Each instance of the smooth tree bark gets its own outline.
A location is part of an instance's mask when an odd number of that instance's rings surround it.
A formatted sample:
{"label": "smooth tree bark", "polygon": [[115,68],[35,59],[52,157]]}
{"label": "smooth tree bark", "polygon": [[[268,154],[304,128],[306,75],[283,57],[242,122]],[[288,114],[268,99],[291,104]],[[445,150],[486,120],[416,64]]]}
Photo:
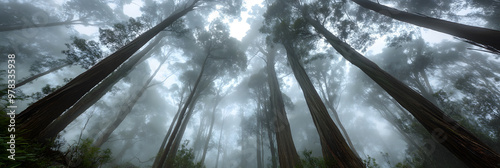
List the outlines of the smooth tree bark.
{"label": "smooth tree bark", "polygon": [[[50,73],[54,72],[63,68],[67,66],[69,66],[72,64],[62,64],[62,65],[52,68],[44,72],[37,74],[25,79],[18,83],[16,83],[16,88],[18,88],[26,84],[31,82],[36,79]],[[8,88],[4,88],[2,90],[4,91],[0,93],[0,96],[2,96],[8,92]]]}
{"label": "smooth tree bark", "polygon": [[44,140],[47,139],[53,139],[73,121],[99,100],[103,96],[121,79],[129,74],[133,69],[137,65],[145,60],[151,56],[151,54],[147,54],[154,49],[167,34],[162,33],[153,41],[149,44],[142,50],[133,56],[127,61],[117,69],[117,70],[107,77],[95,87],[87,93],[70,108],[63,114],[56,119],[49,125],[38,135],[38,139]]}
{"label": "smooth tree bark", "polygon": [[165,136],[163,140],[161,145],[160,146],[159,150],[156,156],[152,167],[153,167],[157,166],[161,156],[163,152],[163,150],[169,137],[173,127],[174,126],[176,122],[174,122],[178,119],[179,113],[180,112],[177,112],[173,119],[169,128],[166,135]]}
{"label": "smooth tree bark", "polygon": [[164,167],[165,160],[166,160],[168,155],[172,152],[172,153],[176,152],[177,149],[172,148],[174,142],[180,129],[183,122],[184,118],[188,117],[186,114],[188,108],[192,103],[194,99],[196,99],[195,95],[198,94],[198,86],[199,86],[202,79],[204,70],[205,70],[209,55],[207,55],[202,65],[199,75],[196,80],[190,94],[187,99],[182,108],[179,115],[180,115],[176,122],[177,122],[175,127],[174,128],[166,146],[165,147],[164,151],[161,156],[157,167],[153,167],[156,168],[160,168]]}
{"label": "smooth tree bark", "polygon": [[275,69],[275,63],[276,49],[268,49],[266,52],[262,47],[258,46],[259,51],[267,57],[266,65],[266,69],[268,76],[267,80],[270,92],[270,112],[272,112],[274,117],[273,121],[274,121],[275,128],[274,132],[276,137],[280,167],[297,167],[301,165],[300,157],[299,156],[294,145],[290,128],[284,104]]}
{"label": "smooth tree bark", "polygon": [[190,104],[184,120],[183,119],[182,124],[179,131],[176,135],[171,147],[166,156],[165,162],[163,163],[163,167],[166,168],[173,167],[179,146],[180,146],[182,139],[190,119],[191,119],[194,112],[194,109],[200,95],[198,92],[195,96],[195,97],[191,103]]}
{"label": "smooth tree bark", "polygon": [[425,128],[430,133],[431,133],[436,141],[444,146],[467,165],[471,167],[496,167],[500,166],[500,155],[498,154],[463,127],[456,121],[446,115],[443,111],[419,94],[383,70],[374,63],[359,53],[350,46],[335,36],[316,20],[309,15],[305,9],[302,9],[303,16],[316,30],[320,34],[324,36],[330,45],[334,48],[347,60],[360,69],[380,86],[402,106],[412,114]]}
{"label": "smooth tree bark", "polygon": [[263,168],[263,162],[262,157],[263,153],[261,149],[262,144],[261,143],[261,131],[262,133],[261,121],[260,116],[261,110],[258,110],[257,113],[257,129],[255,134],[256,136],[256,154],[257,164],[257,168]]}
{"label": "smooth tree bark", "polygon": [[147,79],[145,84],[136,92],[132,94],[131,98],[127,102],[122,105],[115,120],[104,130],[100,136],[98,136],[92,145],[95,147],[99,147],[107,141],[109,137],[112,133],[130,113],[132,109],[139,99],[144,93],[151,86],[150,84],[151,82],[167,59],[164,59],[160,64],[158,67],[151,76]]}
{"label": "smooth tree bark", "polygon": [[218,168],[219,158],[220,154],[221,146],[222,133],[224,126],[223,128],[224,123],[224,119],[223,119],[219,135],[219,140],[218,145],[217,156],[215,166],[215,168]]}
{"label": "smooth tree bark", "polygon": [[216,103],[213,106],[212,112],[211,121],[208,134],[205,141],[204,140],[203,149],[202,157],[200,162],[203,163],[204,163],[210,140],[212,135],[214,123],[215,123],[216,115],[216,109],[221,100],[221,96],[220,98],[218,93],[214,101]]}
{"label": "smooth tree bark", "polygon": [[466,25],[430,17],[407,12],[399,10],[386,6],[367,0],[352,0],[352,1],[365,8],[400,21],[406,22],[412,24],[455,36],[461,38],[469,40],[476,43],[484,45],[485,48],[496,53],[500,52],[500,31],[484,28]]}
{"label": "smooth tree bark", "polygon": [[194,0],[193,3],[187,6],[183,9],[173,14],[154,27],[142,34],[125,46],[121,48],[95,65],[91,68],[78,76],[64,86],[38,101],[33,104],[19,114],[17,120],[20,124],[20,130],[27,130],[22,136],[28,139],[36,138],[43,129],[44,129],[53,121],[76,102],[84,95],[115,70],[119,66],[124,62],[151,39],[178,19],[191,11],[199,0]]}
{"label": "smooth tree bark", "polygon": [[91,24],[84,23],[83,20],[79,19],[80,20],[72,20],[59,22],[45,23],[41,24],[29,23],[12,25],[0,26],[0,32],[12,31],[16,30],[20,30],[32,28],[39,28],[50,27],[68,25],[75,25],[79,24],[84,25],[89,25]]}
{"label": "smooth tree bark", "polygon": [[178,109],[173,119],[172,120],[168,130],[161,144],[158,152],[156,156],[152,167],[154,167],[158,166],[159,162],[165,147],[166,143],[171,135],[172,130],[175,125],[177,120],[178,120],[179,115],[182,108],[184,97],[184,93],[187,89],[187,87],[183,87],[183,91],[181,92],[180,93],[180,97]]}
{"label": "smooth tree bark", "polygon": [[20,87],[26,84],[31,82],[36,79],[50,73],[54,72],[63,68],[72,65],[70,64],[62,64],[58,66],[50,69],[44,72],[40,73],[39,73],[28,78],[21,81],[22,82],[16,83],[16,87]]}

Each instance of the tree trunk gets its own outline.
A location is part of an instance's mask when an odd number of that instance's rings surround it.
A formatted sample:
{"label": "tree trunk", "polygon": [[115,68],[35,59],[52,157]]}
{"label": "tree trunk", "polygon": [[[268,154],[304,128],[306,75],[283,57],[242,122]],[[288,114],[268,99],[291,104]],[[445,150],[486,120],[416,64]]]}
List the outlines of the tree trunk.
{"label": "tree trunk", "polygon": [[223,123],[222,123],[220,132],[218,145],[217,156],[216,161],[215,168],[218,168],[219,158],[220,154],[221,144],[222,133],[224,126],[223,128],[224,122],[224,121],[223,119]]}
{"label": "tree trunk", "polygon": [[[46,71],[32,76],[18,83],[16,83],[16,88],[18,88],[40,77],[50,73],[54,72],[67,66],[71,65],[72,64],[64,64],[50,69]],[[1,96],[2,96],[7,93],[7,89],[9,88],[3,88],[5,89],[1,89],[5,92],[1,92],[0,95]]]}
{"label": "tree trunk", "polygon": [[260,117],[261,118],[259,114],[261,112],[260,109],[257,113],[257,118],[256,116],[257,121],[256,126],[257,124],[257,131],[255,135],[256,137],[256,154],[257,164],[257,168],[263,168],[262,158],[261,141],[261,126],[260,128],[261,121]]}
{"label": "tree trunk", "polygon": [[177,152],[175,151],[171,151],[172,146],[183,121],[186,116],[186,112],[188,107],[196,97],[195,98],[195,94],[197,94],[198,87],[199,85],[205,69],[208,58],[208,55],[207,55],[202,65],[199,76],[198,75],[197,79],[194,84],[193,89],[185,102],[183,107],[180,112],[179,117],[172,133],[162,155],[159,162],[158,167],[154,168],[159,168],[163,167],[165,161],[167,156],[169,155],[169,152]]}
{"label": "tree trunk", "polygon": [[402,11],[389,7],[367,0],[351,0],[354,2],[363,7],[386,16],[390,17],[394,19],[430,29],[472,41],[486,46],[486,49],[496,52],[500,51],[500,31],[478,27],[461,24],[457,23],[434,18],[425,16]]}
{"label": "tree trunk", "polygon": [[[359,157],[359,156],[353,145],[351,140],[345,128],[341,122],[338,113],[334,107],[333,106],[333,99],[331,95],[327,95],[326,91],[320,86],[319,86],[323,99],[327,102],[326,105],[326,106],[330,111],[335,120],[338,127],[339,127],[343,134],[342,134],[345,138],[346,141],[355,154]],[[324,76],[323,76],[326,89],[328,89],[329,88],[327,84],[326,78],[328,77]],[[320,81],[320,80],[318,77],[318,81]]]}
{"label": "tree trunk", "polygon": [[[202,143],[203,136],[205,135],[206,127],[206,123],[204,122],[209,122],[211,121],[206,121],[203,119],[207,117],[201,116],[199,125],[196,137],[193,142],[192,145],[193,153],[196,153],[195,158],[195,160],[197,160],[201,159],[201,156],[203,153],[204,140]],[[198,155],[200,156],[197,156]]]}
{"label": "tree trunk", "polygon": [[270,146],[269,149],[270,147],[271,155],[271,161],[272,163],[271,168],[275,168],[279,167],[277,165],[276,153],[276,149],[274,145],[274,142],[273,137],[271,131],[270,127],[269,129],[270,124],[269,126],[270,123],[268,123],[268,127],[267,130],[268,134],[268,138]]}
{"label": "tree trunk", "polygon": [[151,39],[164,29],[169,26],[179,18],[191,11],[199,0],[195,0],[194,2],[181,11],[175,13],[154,27],[144,33],[125,46],[121,48],[117,51],[104,59],[85,72],[81,74],[65,85],[42,99],[33,104],[19,114],[17,120],[21,124],[20,129],[28,131],[22,136],[28,139],[32,139],[38,136],[40,132],[44,129],[53,121],[63,113],[66,109],[70,107],[85,94],[115,70],[119,66]]}
{"label": "tree trunk", "polygon": [[146,90],[149,86],[149,85],[160,69],[163,64],[165,63],[166,59],[160,63],[160,64],[153,74],[147,80],[143,87],[134,94],[132,94],[133,97],[121,107],[117,117],[113,122],[112,124],[108,126],[102,134],[97,138],[96,139],[93,144],[94,147],[99,147],[106,142],[111,134],[121,123],[125,118],[131,112],[133,107]]}
{"label": "tree trunk", "polygon": [[56,22],[50,23],[41,24],[29,23],[19,24],[13,25],[1,26],[0,28],[0,32],[12,31],[16,30],[20,30],[32,28],[38,28],[49,27],[67,25],[72,25],[79,24],[86,25],[80,20],[73,20],[71,21]]}
{"label": "tree trunk", "polygon": [[[167,142],[169,136],[170,138],[170,133],[172,132],[172,128],[173,128],[176,122],[175,122],[179,116],[179,115],[181,108],[180,106],[178,111],[177,109],[177,112],[172,120],[171,124],[170,122],[170,127],[168,129],[167,133],[163,139],[163,141],[160,146],[160,149],[158,151],[158,155],[157,153],[152,167],[154,167],[158,166],[158,162],[160,161],[160,158],[164,151],[165,145]],[[182,101],[178,103],[181,104],[182,102]]]}
{"label": "tree trunk", "polygon": [[359,68],[387,92],[402,106],[406,109],[425,127],[427,131],[433,135],[435,139],[466,164],[471,167],[496,167],[500,166],[500,156],[485,144],[451,118],[446,115],[436,106],[419,94],[383,70],[374,63],[363,56],[347,44],[343,42],[331,33],[317,21],[312,19],[304,9],[303,16],[319,33],[323,35],[332,46],[347,60]]}
{"label": "tree trunk", "polygon": [[124,158],[123,157],[125,153],[128,149],[130,149],[129,147],[133,145],[132,140],[127,140],[127,141],[120,151],[120,152],[117,153],[114,158],[120,158],[120,161],[124,161]]}
{"label": "tree trunk", "polygon": [[194,111],[195,105],[199,97],[199,94],[197,94],[189,106],[189,110],[187,112],[184,120],[177,135],[175,135],[175,139],[173,143],[171,148],[169,150],[164,163],[163,164],[163,168],[167,168],[174,167],[174,163],[179,146],[180,145],[184,134],[190,119],[191,119]]}
{"label": "tree trunk", "polygon": [[274,118],[275,130],[276,138],[277,142],[280,167],[297,167],[301,165],[300,157],[299,156],[294,145],[291,132],[290,127],[286,113],[282,96],[275,70],[275,59],[276,49],[273,49],[266,51],[259,47],[260,52],[267,56],[267,63],[266,68],[268,76],[268,83],[270,91],[270,112],[274,113]]}
{"label": "tree trunk", "polygon": [[213,130],[214,122],[215,124],[216,109],[220,101],[221,101],[219,97],[216,97],[215,99],[215,103],[212,110],[211,123],[210,125],[208,134],[204,144],[203,149],[202,157],[200,162],[203,164],[205,159],[208,148],[209,142],[211,138]]}
{"label": "tree trunk", "polygon": [[[302,65],[301,65],[289,39],[285,39],[284,45],[287,53],[287,57],[295,77],[301,88],[308,106],[314,123],[319,134],[323,150],[323,155],[328,166],[329,167],[364,167],[362,160],[350,149],[348,144],[342,136],[342,134],[329,115],[327,110],[321,99],[315,89]],[[284,33],[289,34],[289,31]],[[328,160],[333,159],[335,160]]]}
{"label": "tree trunk", "polygon": [[56,137],[59,132],[65,128],[73,121],[99,100],[103,96],[121,79],[130,73],[135,66],[141,62],[142,62],[151,56],[151,54],[147,55],[161,40],[167,34],[160,34],[160,36],[156,37],[154,41],[138,53],[131,57],[131,59],[126,62],[117,69],[117,70],[107,77],[95,87],[86,94],[64,113],[56,119],[42,131],[38,137],[43,140],[46,139],[52,139]]}
{"label": "tree trunk", "polygon": [[46,71],[32,76],[16,84],[16,88],[20,87],[40,77],[50,73],[54,72],[63,68],[67,66],[69,66],[72,64],[62,64],[62,65],[52,68]]}

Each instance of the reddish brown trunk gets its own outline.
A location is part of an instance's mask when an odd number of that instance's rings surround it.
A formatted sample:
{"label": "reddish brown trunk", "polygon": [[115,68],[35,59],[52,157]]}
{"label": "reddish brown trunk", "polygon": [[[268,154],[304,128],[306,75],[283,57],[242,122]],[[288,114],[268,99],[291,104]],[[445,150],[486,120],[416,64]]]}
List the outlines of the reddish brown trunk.
{"label": "reddish brown trunk", "polygon": [[28,139],[32,139],[38,136],[40,132],[44,129],[53,121],[76,102],[85,94],[110,74],[152,38],[179,18],[191,11],[197,1],[195,0],[194,3],[181,11],[173,14],[156,26],[147,31],[131,42],[114,53],[104,59],[85,72],[81,74],[59,89],[33,104],[19,114],[17,120],[21,124],[20,129],[28,131],[21,136],[23,136]]}
{"label": "reddish brown trunk", "polygon": [[[352,151],[340,132],[329,115],[328,112],[319,95],[315,89],[306,72],[300,63],[294,49],[290,39],[284,39],[283,45],[284,45],[287,53],[287,57],[295,77],[301,88],[308,106],[314,123],[319,134],[322,145],[324,158],[329,167],[344,167],[348,168],[353,167],[364,167],[362,160]],[[290,34],[289,32],[285,32],[286,34]]]}
{"label": "reddish brown trunk", "polygon": [[359,68],[387,92],[402,106],[406,109],[433,135],[435,140],[444,146],[458,158],[471,167],[496,167],[500,166],[500,156],[485,144],[478,139],[454,120],[446,115],[436,106],[419,94],[383,70],[374,63],[363,56],[347,44],[343,42],[331,33],[317,21],[312,19],[304,10],[303,15],[308,22],[321,34],[325,37],[330,44],[347,60]]}
{"label": "reddish brown trunk", "polygon": [[275,132],[277,141],[279,162],[280,162],[280,167],[296,167],[301,165],[300,158],[296,150],[292,137],[290,128],[287,117],[281,92],[275,70],[275,50],[267,52],[263,51],[260,47],[261,52],[267,56],[267,63],[266,67],[268,75],[268,83],[270,91],[270,100],[271,112],[273,112],[275,117],[274,116]]}
{"label": "reddish brown trunk", "polygon": [[111,89],[117,82],[128,74],[137,64],[150,57],[146,55],[150,51],[160,42],[164,35],[160,36],[155,38],[155,40],[149,44],[143,50],[131,57],[131,59],[126,62],[122,65],[114,72],[106,78],[90,91],[87,93],[79,100],[69,109],[63,114],[55,120],[42,131],[38,137],[42,140],[47,139],[52,139],[56,137],[59,132],[65,128],[73,121],[82,114],[95,103]]}
{"label": "reddish brown trunk", "polygon": [[392,8],[367,0],[351,0],[354,2],[363,7],[379,13],[397,20],[413,24],[419,26],[427,28],[444,33],[469,40],[483,45],[493,47],[492,51],[500,52],[500,31],[478,27],[461,24],[457,23],[434,18],[402,11]]}

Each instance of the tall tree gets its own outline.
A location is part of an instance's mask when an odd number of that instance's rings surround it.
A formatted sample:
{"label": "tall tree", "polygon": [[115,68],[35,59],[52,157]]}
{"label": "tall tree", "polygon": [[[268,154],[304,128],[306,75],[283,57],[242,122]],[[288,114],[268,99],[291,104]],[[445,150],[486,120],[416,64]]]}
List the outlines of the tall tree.
{"label": "tall tree", "polygon": [[483,143],[472,134],[464,128],[453,119],[449,117],[435,105],[413,90],[383,70],[374,63],[359,53],[346,43],[342,41],[330,32],[318,21],[312,18],[308,13],[307,7],[303,8],[299,6],[303,16],[307,22],[313,26],[317,32],[324,36],[330,45],[334,48],[347,60],[359,68],[372,79],[396,100],[400,104],[412,114],[437,140],[437,141],[443,145],[466,164],[473,167],[496,167],[500,162],[500,156],[489,147]]}
{"label": "tall tree", "polygon": [[77,101],[86,93],[105,78],[126,60],[131,56],[152,38],[167,27],[193,9],[199,0],[194,0],[192,3],[179,11],[174,12],[171,16],[167,18],[156,26],[147,31],[128,44],[104,59],[87,71],[81,74],[64,86],[30,106],[18,115],[18,119],[17,121],[21,123],[21,129],[30,130],[24,136],[29,139],[33,138],[38,136],[40,132],[44,129],[63,112]]}
{"label": "tall tree", "polygon": [[[37,79],[38,78],[50,73],[54,72],[66,67],[74,65],[80,65],[84,69],[88,69],[92,66],[96,64],[99,60],[103,58],[103,52],[100,47],[99,43],[92,40],[87,41],[87,40],[73,36],[71,37],[72,43],[70,44],[65,44],[68,49],[61,52],[66,55],[66,59],[59,59],[55,60],[52,58],[42,58],[46,60],[36,61],[30,68],[30,72],[37,73],[30,77],[23,79],[18,83],[16,83],[16,88],[18,88]],[[42,72],[40,71],[48,67],[48,70]],[[7,88],[3,89],[6,90]]]}
{"label": "tall tree", "polygon": [[203,147],[202,157],[200,162],[203,163],[204,163],[208,149],[209,143],[211,139],[214,125],[216,117],[216,111],[217,107],[225,95],[220,95],[220,94],[222,87],[219,86],[219,89],[216,94],[214,99],[214,103],[212,109],[212,114],[210,120],[211,120],[210,123],[209,131],[204,142]]}
{"label": "tall tree", "polygon": [[267,81],[269,89],[270,95],[270,112],[273,113],[274,119],[275,131],[279,158],[280,166],[285,167],[295,167],[300,166],[301,163],[293,141],[289,123],[287,117],[280,87],[276,73],[275,66],[275,58],[277,53],[277,49],[273,47],[269,46],[266,52],[261,46],[257,46],[260,52],[266,56],[266,63]]}
{"label": "tall tree", "polygon": [[99,147],[107,141],[109,137],[113,132],[132,111],[132,109],[139,99],[147,89],[155,85],[156,84],[151,84],[151,83],[163,64],[167,61],[168,55],[167,58],[163,58],[162,62],[160,64],[150,77],[148,78],[142,87],[133,94],[131,96],[128,101],[124,103],[124,105],[120,108],[117,116],[115,120],[109,125],[104,130],[101,134],[102,135],[98,136],[92,145],[96,147]]}
{"label": "tall tree", "polygon": [[304,61],[306,70],[308,70],[309,74],[316,84],[322,98],[331,115],[332,115],[335,122],[342,132],[347,142],[353,151],[357,153],[347,132],[344,126],[341,121],[338,113],[335,107],[336,101],[340,100],[339,91],[341,90],[342,74],[343,73],[341,69],[346,68],[341,65],[345,62],[342,60],[338,62],[334,63],[328,58],[327,59],[328,55],[318,54],[312,56],[309,60]]}
{"label": "tall tree", "polygon": [[269,23],[274,17],[276,18],[275,25],[272,30],[273,36],[273,40],[282,44],[286,51],[288,61],[295,77],[301,88],[320,139],[323,150],[323,156],[326,162],[329,167],[364,167],[362,160],[352,151],[339,130],[329,115],[327,110],[315,88],[300,62],[298,53],[295,48],[299,48],[298,39],[307,34],[307,31],[302,28],[300,20],[295,22],[293,28],[289,28],[289,23],[293,21],[293,18],[283,18],[283,16],[292,16],[291,9],[290,7],[283,8],[283,6],[287,6],[284,1],[278,1],[268,8],[268,12],[266,14],[266,21]]}
{"label": "tall tree", "polygon": [[[13,19],[8,22],[4,25],[0,25],[0,32],[29,29],[30,28],[41,28],[57,26],[70,25],[84,25],[88,26],[95,25],[101,25],[112,22],[116,21],[115,14],[112,10],[104,1],[92,0],[88,1],[80,0],[72,0],[67,2],[62,6],[67,10],[60,14],[66,17],[66,20],[60,19],[56,19],[52,16],[48,16],[48,12],[42,11],[38,11],[37,13],[26,16],[21,16],[22,19]],[[22,11],[29,10],[33,10],[33,7],[31,7],[25,3],[11,2],[4,5],[11,9],[21,8]],[[76,19],[72,18],[76,15],[78,18]]]}
{"label": "tall tree", "polygon": [[[202,49],[202,53],[195,53],[198,54],[203,54],[200,71],[189,96],[184,104],[179,117],[166,146],[159,163],[158,167],[171,166],[173,163],[172,158],[176,157],[172,153],[176,152],[180,140],[183,136],[184,131],[192,113],[193,108],[189,108],[190,113],[187,111],[188,107],[194,107],[193,104],[197,101],[192,101],[207,87],[209,83],[218,77],[227,75],[231,76],[235,75],[240,71],[246,68],[246,59],[243,52],[239,48],[237,40],[229,37],[229,31],[221,21],[214,21],[210,27],[210,32],[206,32],[202,31],[197,34],[197,45]],[[200,57],[195,57],[194,60],[199,62]],[[199,88],[200,84],[206,86]],[[167,156],[171,158],[167,160]]]}
{"label": "tall tree", "polygon": [[425,16],[420,15],[399,10],[389,7],[367,0],[352,0],[352,1],[365,8],[369,9],[373,11],[392,18],[398,20],[434,30],[455,36],[461,38],[469,40],[492,52],[500,53],[500,42],[496,39],[500,39],[500,31],[473,26],[466,25]]}
{"label": "tall tree", "polygon": [[107,77],[95,87],[87,93],[70,108],[63,114],[57,118],[41,132],[38,138],[42,140],[55,138],[59,132],[60,132],[69,124],[88,109],[110,90],[118,81],[131,72],[132,69],[138,64],[151,56],[150,52],[160,43],[162,39],[167,34],[161,34],[157,38],[149,44],[142,50],[133,56],[126,62],[122,65],[114,72]]}
{"label": "tall tree", "polygon": [[184,100],[187,90],[188,87],[186,86],[182,87],[182,89],[178,89],[178,87],[177,85],[173,85],[180,91],[176,92],[179,94],[178,106],[178,109],[174,117],[171,122],[168,130],[164,138],[157,154],[153,163],[153,166],[151,167],[157,167],[164,151],[165,146],[168,140],[171,135],[172,129],[173,129],[175,125],[177,120],[178,120],[179,114],[182,108],[183,103],[184,105]]}
{"label": "tall tree", "polygon": [[217,150],[217,156],[216,161],[215,168],[218,168],[219,159],[221,148],[222,133],[224,126],[223,128],[224,123],[224,119],[223,118],[222,124],[219,135],[219,140]]}

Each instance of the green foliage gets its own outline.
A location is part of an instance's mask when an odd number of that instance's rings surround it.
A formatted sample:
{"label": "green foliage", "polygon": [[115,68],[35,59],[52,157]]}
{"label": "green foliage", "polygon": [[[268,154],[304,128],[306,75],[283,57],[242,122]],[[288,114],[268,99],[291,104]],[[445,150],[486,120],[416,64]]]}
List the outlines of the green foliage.
{"label": "green foliage", "polygon": [[408,158],[402,162],[397,163],[394,167],[395,168],[418,168],[425,167],[422,165],[422,161],[416,157],[412,158]]}
{"label": "green foliage", "polygon": [[375,159],[370,157],[369,155],[368,157],[365,161],[364,159],[363,162],[366,166],[368,168],[380,168],[380,164],[379,166],[378,164],[375,160]]}
{"label": "green foliage", "polygon": [[144,25],[140,20],[136,20],[132,18],[130,18],[127,22],[114,24],[111,28],[105,29],[99,29],[99,37],[100,41],[102,44],[107,46],[113,52],[119,49],[129,43],[137,37],[143,31],[145,26]]}
{"label": "green foliage", "polygon": [[82,68],[87,69],[94,65],[102,58],[103,58],[103,53],[98,42],[92,41],[94,40],[89,41],[74,36],[70,38],[74,41],[70,44],[64,44],[67,46],[68,50],[63,50],[62,53],[68,56],[66,62],[70,64],[76,64],[81,65]]}
{"label": "green foliage", "polygon": [[[11,132],[8,131],[8,129],[0,129],[0,144],[2,151],[0,154],[0,167],[54,167],[61,166],[64,161],[61,153],[57,150],[61,147],[61,143],[55,143],[47,145],[43,145],[38,143],[35,143],[20,136],[24,131],[16,129]],[[7,116],[6,109],[2,109],[0,116],[0,125],[5,126],[9,126],[11,117]],[[11,149],[11,145],[6,143],[11,141],[15,141],[14,147],[15,151],[14,160],[9,159],[8,156],[12,154],[6,149]],[[15,136],[15,138],[11,139],[11,135]]]}
{"label": "green foliage", "polygon": [[188,140],[185,140],[181,147],[178,151],[173,164],[173,168],[204,168],[205,166],[200,162],[195,163],[194,160],[194,156],[193,149],[189,149],[185,146],[187,146],[189,142]]}
{"label": "green foliage", "polygon": [[68,165],[71,167],[98,167],[110,161],[111,159],[111,152],[109,149],[101,150],[97,147],[92,146],[92,140],[88,139],[85,139],[80,142],[74,145],[71,145],[68,150],[65,153],[66,160],[68,160]]}
{"label": "green foliage", "polygon": [[38,74],[49,70],[58,66],[63,65],[67,63],[65,59],[55,59],[52,57],[46,56],[35,62],[31,65],[29,71],[30,71],[32,75]]}
{"label": "green foliage", "polygon": [[304,168],[325,168],[327,167],[325,162],[323,158],[324,157],[314,157],[310,155],[312,155],[312,151],[305,150],[301,153],[304,155],[304,159],[301,159],[302,165],[300,165]]}
{"label": "green foliage", "polygon": [[186,35],[190,30],[186,27],[186,24],[184,19],[180,18],[173,22],[171,26],[168,27],[164,30],[171,32],[175,37],[179,38]]}
{"label": "green foliage", "polygon": [[62,86],[51,87],[48,83],[46,86],[42,87],[41,91],[39,92],[32,93],[31,97],[30,95],[29,97],[30,97],[34,100],[36,101],[43,98],[44,97],[53,92]]}

